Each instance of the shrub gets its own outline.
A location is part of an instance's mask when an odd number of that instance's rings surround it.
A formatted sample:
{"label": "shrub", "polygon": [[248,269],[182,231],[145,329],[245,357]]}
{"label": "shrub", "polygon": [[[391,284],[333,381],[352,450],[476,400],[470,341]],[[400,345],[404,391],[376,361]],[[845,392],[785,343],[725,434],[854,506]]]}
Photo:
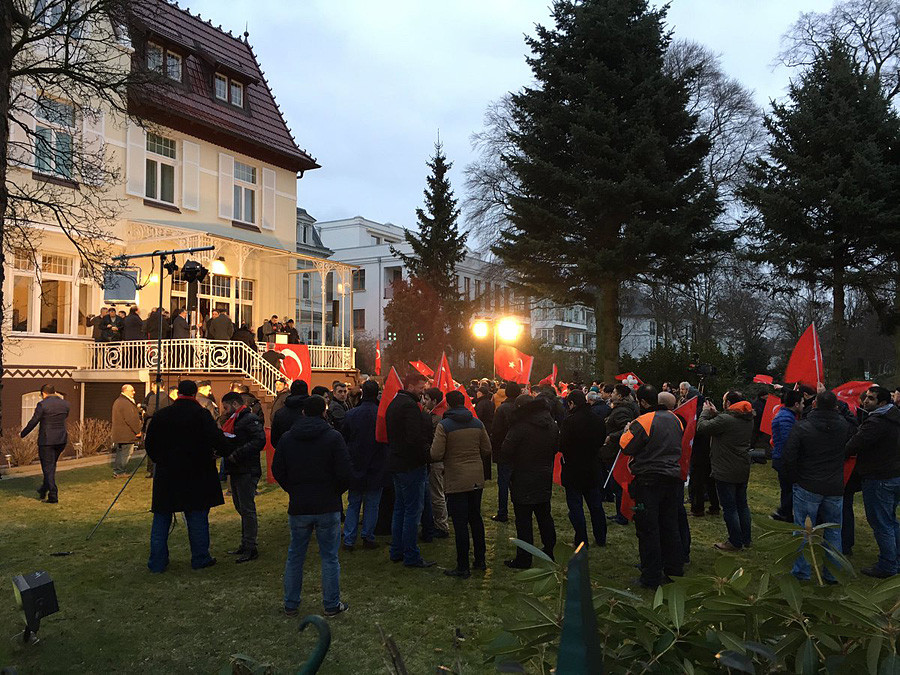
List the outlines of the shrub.
{"label": "shrub", "polygon": [[111,422],[90,418],[82,420],[70,423],[68,428],[70,440],[73,444],[80,444],[80,456],[92,456],[109,448],[111,433]]}
{"label": "shrub", "polygon": [[0,437],[0,451],[4,456],[9,455],[12,466],[24,466],[33,462],[38,456],[37,437],[37,433],[31,433],[24,439],[20,437],[19,432],[16,428],[8,428],[3,431],[2,437]]}

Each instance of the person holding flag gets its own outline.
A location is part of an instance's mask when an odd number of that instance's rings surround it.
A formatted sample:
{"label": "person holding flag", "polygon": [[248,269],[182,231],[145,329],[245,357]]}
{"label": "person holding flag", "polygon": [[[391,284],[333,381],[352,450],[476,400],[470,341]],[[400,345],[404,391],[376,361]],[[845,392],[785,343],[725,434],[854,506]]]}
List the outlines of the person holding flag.
{"label": "person holding flag", "polygon": [[622,489],[627,489],[634,501],[634,521],[639,547],[641,574],[638,581],[642,586],[653,589],[669,581],[670,577],[683,575],[683,549],[678,522],[678,510],[683,500],[683,482],[681,476],[681,466],[683,426],[678,417],[658,404],[658,391],[651,385],[642,385],[637,391],[638,402],[643,413],[627,426],[619,441],[622,455],[618,461],[627,461],[633,479]]}
{"label": "person holding flag", "polygon": [[781,405],[771,422],[772,438],[772,467],[777,472],[780,489],[780,500],[778,509],[770,515],[772,519],[784,522],[793,522],[793,486],[783,467],[782,454],[790,433],[803,410],[803,396],[800,391],[791,389],[784,392]]}

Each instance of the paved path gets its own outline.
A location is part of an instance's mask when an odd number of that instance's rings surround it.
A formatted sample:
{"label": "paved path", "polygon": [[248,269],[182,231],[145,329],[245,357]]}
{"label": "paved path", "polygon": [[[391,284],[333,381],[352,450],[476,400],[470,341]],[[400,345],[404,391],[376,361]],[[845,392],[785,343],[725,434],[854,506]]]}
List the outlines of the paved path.
{"label": "paved path", "polygon": [[[100,454],[94,456],[83,458],[60,460],[57,466],[57,472],[66,470],[106,464],[112,465],[113,455],[109,454]],[[39,463],[26,466],[9,468],[3,467],[0,471],[3,480],[43,475],[42,474],[41,465]],[[144,451],[135,451],[132,455],[132,459],[136,458],[140,458],[144,456]]]}

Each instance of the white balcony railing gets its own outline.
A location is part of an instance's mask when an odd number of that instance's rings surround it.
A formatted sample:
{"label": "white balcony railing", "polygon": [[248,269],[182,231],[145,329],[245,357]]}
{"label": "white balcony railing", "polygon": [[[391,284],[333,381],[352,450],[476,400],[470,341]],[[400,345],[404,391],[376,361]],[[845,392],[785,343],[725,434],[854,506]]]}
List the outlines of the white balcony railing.
{"label": "white balcony railing", "polygon": [[[244,343],[236,341],[215,341],[197,338],[193,339],[171,339],[162,341],[161,367],[167,371],[206,373],[224,372],[241,374],[255,382],[271,394],[275,395],[275,383],[285,376]],[[87,369],[98,370],[125,369],[156,369],[159,355],[156,341],[94,342],[88,345]],[[352,370],[352,350],[348,348],[321,346],[310,346],[311,368],[326,370]]]}

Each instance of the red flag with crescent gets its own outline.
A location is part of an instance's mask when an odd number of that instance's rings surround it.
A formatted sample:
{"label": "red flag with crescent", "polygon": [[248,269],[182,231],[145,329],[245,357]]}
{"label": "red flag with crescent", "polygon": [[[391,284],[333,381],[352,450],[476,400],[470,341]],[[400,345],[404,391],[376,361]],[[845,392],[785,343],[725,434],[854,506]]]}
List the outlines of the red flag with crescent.
{"label": "red flag with crescent", "polygon": [[871,387],[873,383],[868,381],[850,381],[838,386],[832,390],[838,399],[846,403],[854,414],[859,406],[859,394],[866,391]]}
{"label": "red flag with crescent", "polygon": [[375,374],[380,376],[382,366],[381,359],[381,355],[380,340],[376,340],[375,361]]}
{"label": "red flag with crescent", "polygon": [[760,423],[760,432],[767,434],[770,436],[772,435],[772,421],[780,408],[782,403],[781,398],[775,395],[767,395],[765,408]]}
{"label": "red flag with crescent", "polygon": [[533,362],[533,356],[528,355],[509,345],[500,345],[496,350],[494,360],[497,375],[502,379],[520,384],[529,384]]}
{"label": "red flag with crescent", "polygon": [[806,385],[815,389],[818,383],[824,379],[824,368],[821,347],[814,322],[807,329],[799,339],[791,355],[785,372],[784,381],[788,383],[797,383]]}
{"label": "red flag with crescent", "polygon": [[404,387],[396,370],[392,367],[385,381],[377,413],[375,435],[377,441],[383,443],[388,443],[386,425],[386,412],[389,405],[399,391]]}
{"label": "red flag with crescent", "polygon": [[434,371],[428,366],[423,362],[418,360],[416,361],[409,361],[410,366],[420,373],[426,377],[430,378],[434,375]]}
{"label": "red flag with crescent", "polygon": [[280,365],[280,370],[289,381],[300,380],[305,380],[311,387],[311,361],[308,346],[304,344],[273,344],[274,350],[285,356]]}
{"label": "red flag with crescent", "polygon": [[445,394],[450,391],[456,389],[452,376],[446,354],[442,353],[438,369],[434,374],[434,386],[441,390]]}

